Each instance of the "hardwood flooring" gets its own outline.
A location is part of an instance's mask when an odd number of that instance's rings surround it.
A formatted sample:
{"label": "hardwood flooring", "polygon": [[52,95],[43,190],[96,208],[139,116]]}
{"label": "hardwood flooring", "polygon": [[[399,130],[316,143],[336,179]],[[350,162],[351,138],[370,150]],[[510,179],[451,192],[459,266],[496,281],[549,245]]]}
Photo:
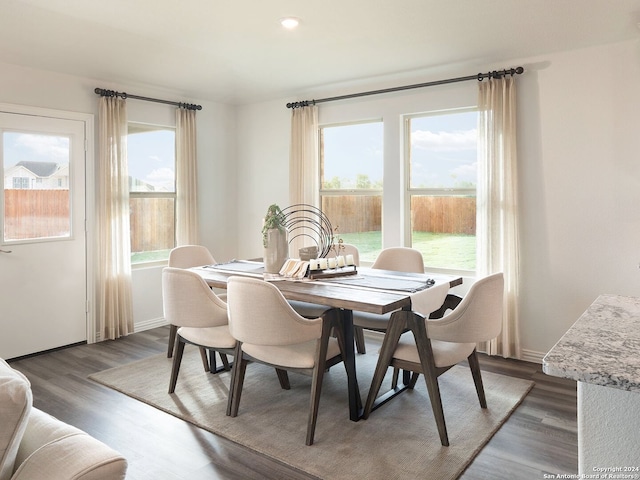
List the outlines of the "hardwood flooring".
{"label": "hardwood flooring", "polygon": [[[117,340],[88,345],[79,345],[10,362],[13,367],[23,372],[31,380],[35,406],[87,432],[121,452],[129,461],[127,480],[179,480],[248,479],[301,480],[315,478],[185,422],[88,379],[87,375],[166,351],[169,328],[162,327],[131,335]],[[542,479],[545,474],[577,474],[576,382],[544,375],[538,364],[479,355],[482,370],[533,380],[537,384],[459,478],[464,480],[487,479]],[[367,337],[367,346],[372,350],[376,348],[376,339]]]}

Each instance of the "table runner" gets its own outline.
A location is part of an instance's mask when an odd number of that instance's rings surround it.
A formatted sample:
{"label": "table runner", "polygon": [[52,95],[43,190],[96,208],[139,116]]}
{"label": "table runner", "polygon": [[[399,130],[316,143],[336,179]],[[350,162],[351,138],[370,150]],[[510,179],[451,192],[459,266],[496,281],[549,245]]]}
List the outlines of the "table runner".
{"label": "table runner", "polygon": [[229,262],[212,265],[208,265],[204,267],[216,270],[231,271],[253,273],[264,273],[264,265],[262,262],[244,261],[233,260]]}
{"label": "table runner", "polygon": [[346,285],[371,288],[382,290],[397,291],[401,291],[409,293],[414,293],[429,288],[435,283],[433,279],[419,280],[413,279],[378,276],[368,276],[357,275],[348,277],[341,277],[333,279],[323,279],[322,282],[336,283]]}

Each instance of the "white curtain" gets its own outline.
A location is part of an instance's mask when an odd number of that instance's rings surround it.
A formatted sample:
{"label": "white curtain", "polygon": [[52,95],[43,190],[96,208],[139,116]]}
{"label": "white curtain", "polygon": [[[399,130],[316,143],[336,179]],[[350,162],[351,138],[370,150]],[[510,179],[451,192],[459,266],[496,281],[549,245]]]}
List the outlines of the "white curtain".
{"label": "white curtain", "polygon": [[[314,105],[292,109],[291,130],[289,198],[290,205],[307,204],[320,208],[319,201],[318,127],[318,108]],[[290,242],[290,256],[298,259],[298,250],[304,246],[312,244],[309,238],[299,237]]]}
{"label": "white curtain", "polygon": [[129,215],[129,182],[127,160],[127,112],[125,100],[115,97],[101,97],[99,101],[99,126],[98,207],[98,229],[97,305],[100,339],[113,339],[133,333],[134,327],[132,301],[130,232]]}
{"label": "white curtain", "polygon": [[477,238],[478,245],[477,272],[480,277],[493,273],[503,271],[505,280],[505,292],[503,326],[501,334],[495,339],[478,347],[491,355],[520,358],[521,354],[518,322],[519,250],[517,186],[516,119],[516,95],[515,80],[513,76],[502,77],[479,82],[479,102],[480,116],[478,137],[479,137]]}
{"label": "white curtain", "polygon": [[198,244],[197,199],[197,175],[196,152],[196,114],[195,110],[179,108],[176,111],[176,232],[176,246],[194,244]]}

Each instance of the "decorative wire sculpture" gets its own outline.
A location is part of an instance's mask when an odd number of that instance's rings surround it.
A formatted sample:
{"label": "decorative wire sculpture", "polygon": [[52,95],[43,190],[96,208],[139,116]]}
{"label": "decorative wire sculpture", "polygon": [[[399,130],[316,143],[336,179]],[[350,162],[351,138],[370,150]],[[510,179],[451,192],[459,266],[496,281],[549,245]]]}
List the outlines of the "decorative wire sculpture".
{"label": "decorative wire sculpture", "polygon": [[322,258],[326,257],[333,245],[334,238],[333,233],[333,229],[327,216],[318,208],[311,205],[303,204],[297,204],[282,209],[282,215],[285,217],[284,224],[289,234],[289,244],[294,238],[301,237],[307,237],[312,239],[318,248],[318,258]]}

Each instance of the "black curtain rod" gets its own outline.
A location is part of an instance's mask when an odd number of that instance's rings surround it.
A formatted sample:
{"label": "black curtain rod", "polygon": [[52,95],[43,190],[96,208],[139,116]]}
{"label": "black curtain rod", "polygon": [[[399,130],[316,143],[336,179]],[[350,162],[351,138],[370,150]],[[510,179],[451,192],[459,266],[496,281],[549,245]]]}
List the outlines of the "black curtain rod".
{"label": "black curtain rod", "polygon": [[365,96],[381,94],[405,90],[446,84],[472,80],[476,80],[481,81],[486,78],[500,78],[507,75],[521,74],[525,71],[523,67],[506,69],[462,77],[429,82],[423,83],[370,91],[351,94],[320,99],[300,101],[286,104],[286,108],[299,108],[320,103],[347,99]]}
{"label": "black curtain rod", "polygon": [[108,90],[99,88],[95,88],[94,92],[100,96],[119,97],[125,99],[129,98],[153,102],[157,103],[161,103],[176,106],[190,110],[202,110],[202,106],[198,105],[164,100],[140,96],[136,95],[128,94],[124,92],[119,92],[112,90]]}

